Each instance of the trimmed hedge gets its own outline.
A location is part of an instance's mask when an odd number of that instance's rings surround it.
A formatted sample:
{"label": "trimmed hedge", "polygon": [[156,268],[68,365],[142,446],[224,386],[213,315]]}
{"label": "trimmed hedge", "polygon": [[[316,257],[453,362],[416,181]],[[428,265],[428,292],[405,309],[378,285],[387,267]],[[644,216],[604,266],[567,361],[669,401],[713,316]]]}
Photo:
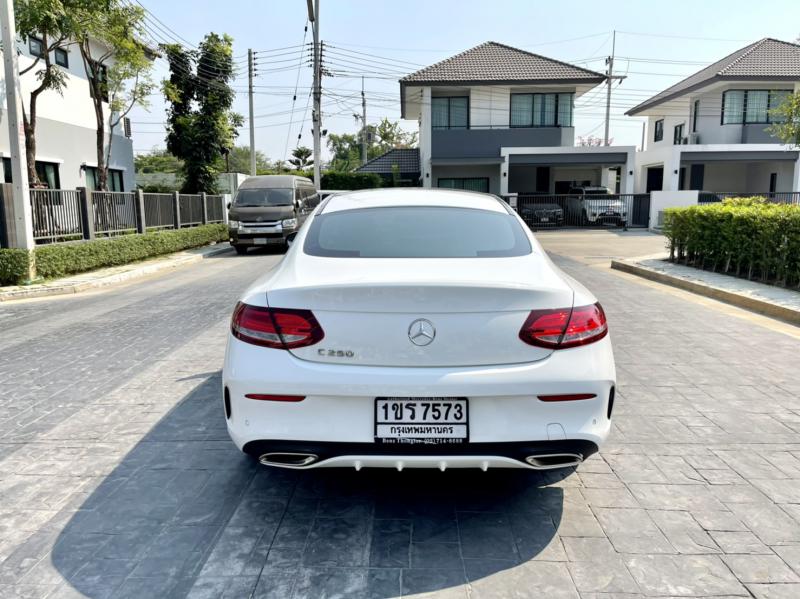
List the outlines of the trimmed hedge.
{"label": "trimmed hedge", "polygon": [[[34,249],[37,275],[44,278],[54,278],[101,268],[125,264],[216,242],[228,240],[228,227],[223,224],[212,224],[191,228],[127,235],[107,239],[42,246]],[[22,250],[2,249],[0,253],[0,284],[12,284],[21,282],[26,272],[27,253]]]}
{"label": "trimmed hedge", "polygon": [[734,198],[718,203],[682,208],[670,208],[665,211],[664,231],[669,243],[670,259],[700,268],[787,286],[800,286],[800,206],[769,203],[762,197]]}
{"label": "trimmed hedge", "polygon": [[321,189],[326,190],[352,190],[378,188],[383,186],[383,180],[379,174],[375,173],[355,173],[330,171],[323,174],[321,178]]}
{"label": "trimmed hedge", "polygon": [[18,249],[0,249],[0,285],[11,284],[15,284],[24,280],[28,273],[29,254],[26,250]]}

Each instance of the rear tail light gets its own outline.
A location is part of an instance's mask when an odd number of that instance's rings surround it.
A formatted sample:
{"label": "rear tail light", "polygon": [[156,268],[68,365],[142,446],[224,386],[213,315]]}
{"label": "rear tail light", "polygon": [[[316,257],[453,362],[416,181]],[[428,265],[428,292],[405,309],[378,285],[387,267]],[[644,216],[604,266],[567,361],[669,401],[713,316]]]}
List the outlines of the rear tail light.
{"label": "rear tail light", "polygon": [[237,338],[248,343],[278,349],[292,349],[312,345],[320,341],[324,336],[324,332],[311,311],[253,306],[239,302],[236,307],[232,318],[231,329],[233,335]]}
{"label": "rear tail light", "polygon": [[592,343],[605,337],[608,331],[607,321],[603,309],[599,303],[586,306],[548,310],[535,310],[530,313],[519,333],[520,339],[530,345],[554,349],[563,349]]}

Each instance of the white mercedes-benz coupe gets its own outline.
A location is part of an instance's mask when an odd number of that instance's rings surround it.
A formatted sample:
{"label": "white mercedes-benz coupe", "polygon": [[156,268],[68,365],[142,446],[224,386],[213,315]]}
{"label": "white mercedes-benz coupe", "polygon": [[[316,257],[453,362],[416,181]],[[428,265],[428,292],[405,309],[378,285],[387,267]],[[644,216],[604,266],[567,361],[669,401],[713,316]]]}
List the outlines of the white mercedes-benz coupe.
{"label": "white mercedes-benz coupe", "polygon": [[615,389],[615,368],[606,315],[594,296],[551,262],[529,229],[508,205],[494,195],[453,190],[385,189],[337,194],[322,202],[299,230],[283,260],[243,294],[233,313],[223,372],[224,411],[230,435],[237,446],[266,465],[294,468],[337,467],[446,468],[511,468],[550,469],[576,465],[595,452],[609,434]]}

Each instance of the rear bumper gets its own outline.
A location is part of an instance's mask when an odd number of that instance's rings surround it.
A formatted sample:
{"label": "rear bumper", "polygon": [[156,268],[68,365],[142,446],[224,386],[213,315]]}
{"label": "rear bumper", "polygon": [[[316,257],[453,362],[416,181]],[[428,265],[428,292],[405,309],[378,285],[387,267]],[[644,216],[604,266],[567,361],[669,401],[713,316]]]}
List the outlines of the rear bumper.
{"label": "rear bumper", "polygon": [[[543,470],[561,467],[561,463],[583,461],[598,451],[598,445],[587,440],[538,441],[511,443],[469,443],[461,445],[385,445],[373,443],[347,443],[304,441],[257,440],[246,443],[242,450],[255,458],[284,455],[311,456],[315,460],[299,468],[304,469],[334,467],[378,467],[402,469],[409,468],[437,468],[443,470],[454,468],[519,468]],[[277,462],[269,465],[282,465]],[[298,466],[284,465],[293,468]]]}
{"label": "rear bumper", "polygon": [[[449,368],[437,367],[384,367],[347,365],[301,360],[287,351],[258,347],[229,336],[222,378],[230,409],[226,421],[230,437],[241,450],[260,456],[272,449],[288,452],[293,445],[327,457],[316,464],[353,466],[358,458],[364,464],[394,467],[402,455],[423,462],[425,468],[447,456],[473,467],[490,458],[520,466],[519,456],[543,443],[565,443],[582,447],[579,453],[589,455],[606,439],[610,430],[610,398],[616,379],[611,343],[608,337],[590,345],[554,352],[548,358],[532,363],[494,366]],[[375,397],[466,397],[469,401],[469,443],[451,445],[375,444]],[[249,393],[300,395],[306,398],[298,402],[260,401],[244,397]],[[559,402],[540,401],[538,395],[571,394],[594,393],[593,399]]]}

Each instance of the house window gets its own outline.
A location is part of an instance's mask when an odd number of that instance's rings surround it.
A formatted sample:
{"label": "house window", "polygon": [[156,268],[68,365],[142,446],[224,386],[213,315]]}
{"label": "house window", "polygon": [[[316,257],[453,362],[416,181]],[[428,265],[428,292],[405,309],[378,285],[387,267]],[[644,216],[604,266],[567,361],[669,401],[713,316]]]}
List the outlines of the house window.
{"label": "house window", "polygon": [[692,128],[692,132],[697,132],[697,126],[698,116],[700,108],[700,101],[695,99],[693,106],[693,115]]}
{"label": "house window", "polygon": [[[107,186],[109,191],[124,191],[123,178],[123,171],[118,169],[109,169],[108,172]],[[98,189],[99,185],[98,186],[99,175],[97,167],[85,167],[86,181],[86,186],[88,191],[93,191]]]}
{"label": "house window", "polygon": [[459,96],[457,97],[436,97],[432,98],[432,127],[435,129],[465,129],[469,128],[469,98],[465,96]]}
{"label": "house window", "polygon": [[[106,66],[93,61],[93,71],[98,73],[101,92],[101,97],[104,102],[109,102],[107,83],[107,68]],[[90,82],[89,89],[90,93],[90,97],[94,97],[94,85],[92,85],[92,80],[93,78],[91,73],[87,72]]]}
{"label": "house window", "polygon": [[55,63],[61,67],[68,68],[69,64],[68,55],[67,51],[62,48],[55,48],[54,53]]}
{"label": "house window", "polygon": [[572,127],[574,94],[570,93],[551,94],[511,94],[510,115],[510,127],[534,127],[547,126]]}
{"label": "house window", "polygon": [[55,163],[36,161],[35,166],[37,176],[40,182],[50,189],[60,189],[59,165]]}
{"label": "house window", "polygon": [[7,157],[3,157],[2,161],[3,165],[4,175],[4,183],[12,183],[12,170],[11,159]]}
{"label": "house window", "polygon": [[682,144],[682,142],[684,135],[684,123],[675,126],[673,136],[673,144],[678,145]]}
{"label": "house window", "polygon": [[791,92],[787,90],[774,90],[770,92],[769,99],[769,119],[771,123],[781,123],[786,121],[786,116],[774,115],[773,116],[772,111],[784,103],[791,94]]}
{"label": "house window", "polygon": [[781,117],[772,117],[769,112],[779,106],[786,98],[790,92],[786,90],[728,90],[723,93],[722,108],[722,124],[766,124],[779,121]]}
{"label": "house window", "polygon": [[44,57],[44,45],[43,40],[35,37],[29,37],[29,50],[32,56],[40,58]]}
{"label": "house window", "polygon": [[664,120],[660,119],[655,122],[654,135],[654,142],[658,142],[663,140],[663,136]]}
{"label": "house window", "polygon": [[439,178],[437,184],[439,188],[459,189],[489,193],[489,178]]}

